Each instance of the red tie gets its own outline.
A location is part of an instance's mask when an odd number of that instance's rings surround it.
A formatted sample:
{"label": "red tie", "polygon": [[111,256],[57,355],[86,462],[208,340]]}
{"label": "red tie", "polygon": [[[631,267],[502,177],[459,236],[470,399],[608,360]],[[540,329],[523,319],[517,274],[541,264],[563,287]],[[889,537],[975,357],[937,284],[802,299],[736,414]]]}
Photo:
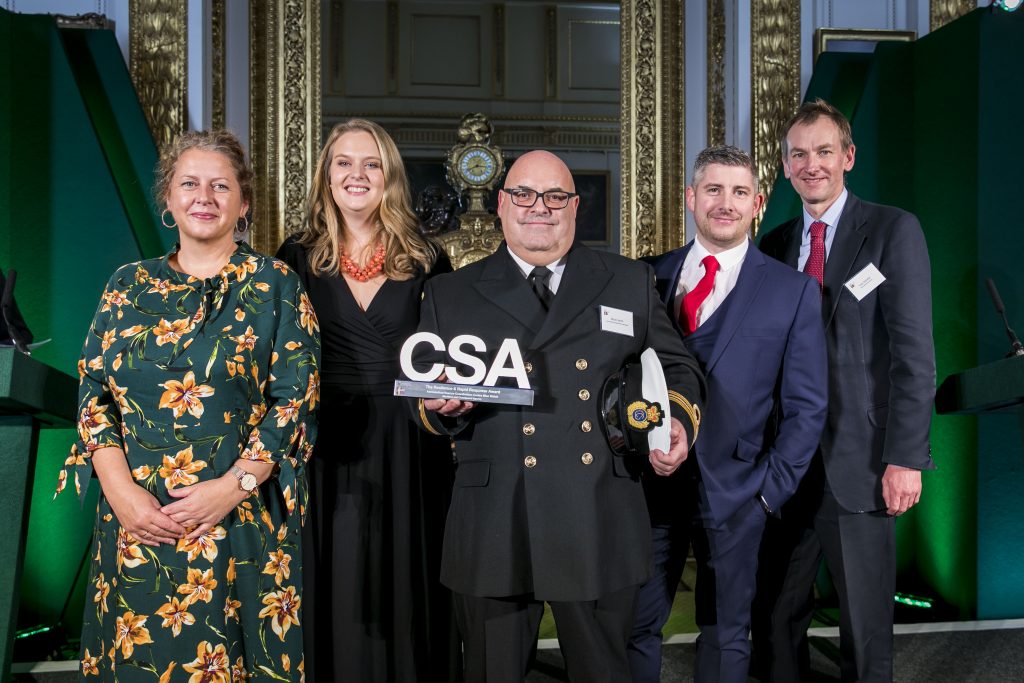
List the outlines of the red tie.
{"label": "red tie", "polygon": [[804,272],[817,280],[820,288],[823,288],[823,274],[825,262],[825,242],[824,237],[826,229],[826,224],[821,221],[814,221],[810,227],[810,234],[811,238],[810,247],[810,253],[804,267]]}
{"label": "red tie", "polygon": [[697,313],[703,303],[713,290],[715,276],[719,268],[719,264],[715,256],[709,255],[702,260],[702,264],[705,270],[705,274],[695,287],[683,297],[680,314],[680,321],[684,326],[686,334],[692,334],[697,328]]}

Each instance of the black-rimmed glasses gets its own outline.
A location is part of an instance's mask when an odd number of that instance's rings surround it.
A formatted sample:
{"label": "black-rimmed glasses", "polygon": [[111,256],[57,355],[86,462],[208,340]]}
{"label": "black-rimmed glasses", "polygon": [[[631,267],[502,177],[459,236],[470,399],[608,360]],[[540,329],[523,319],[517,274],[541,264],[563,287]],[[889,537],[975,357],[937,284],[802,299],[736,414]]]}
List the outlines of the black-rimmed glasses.
{"label": "black-rimmed glasses", "polygon": [[512,203],[517,206],[528,208],[535,205],[538,197],[542,197],[544,205],[550,209],[561,209],[567,206],[571,198],[578,196],[578,194],[559,190],[549,190],[542,193],[529,188],[500,188],[510,196]]}

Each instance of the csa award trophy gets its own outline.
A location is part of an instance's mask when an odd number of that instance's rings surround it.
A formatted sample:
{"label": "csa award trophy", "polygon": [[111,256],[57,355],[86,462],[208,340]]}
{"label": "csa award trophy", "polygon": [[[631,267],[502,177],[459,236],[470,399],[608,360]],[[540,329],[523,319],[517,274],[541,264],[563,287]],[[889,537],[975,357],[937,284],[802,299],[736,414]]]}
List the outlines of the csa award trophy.
{"label": "csa award trophy", "polygon": [[[419,331],[408,338],[401,348],[400,361],[403,374],[408,378],[395,380],[394,395],[428,399],[455,399],[477,403],[492,403],[533,406],[534,392],[530,387],[518,342],[513,338],[504,339],[489,367],[480,356],[487,351],[485,340],[473,335],[458,335],[446,344],[437,334]],[[436,354],[446,351],[453,364],[416,362],[424,357],[424,351],[416,352],[419,346],[429,346]],[[514,380],[516,387],[495,385],[503,378]],[[438,381],[443,375],[447,381]]]}

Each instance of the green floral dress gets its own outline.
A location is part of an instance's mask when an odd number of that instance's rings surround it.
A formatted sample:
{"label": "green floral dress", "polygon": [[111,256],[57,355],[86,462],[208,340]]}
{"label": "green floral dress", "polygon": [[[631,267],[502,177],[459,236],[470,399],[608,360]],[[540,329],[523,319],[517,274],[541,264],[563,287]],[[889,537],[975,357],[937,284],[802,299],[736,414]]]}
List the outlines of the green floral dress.
{"label": "green floral dress", "polygon": [[120,526],[106,498],[100,495],[82,639],[81,669],[84,679],[195,683],[255,680],[303,680],[301,530],[307,496],[304,465],[312,451],[319,387],[320,328],[298,277],[283,262],[258,254],[240,242],[228,265],[215,277],[204,281],[172,270],[167,256],[123,266],[109,280],[79,360],[80,390],[79,437],[60,475],[57,494],[70,482],[82,496],[92,477],[91,452],[110,445],[124,449],[134,480],[165,504],[173,502],[167,491],[224,475],[239,457],[276,465],[275,474],[221,522],[198,539],[155,548],[141,544]]}

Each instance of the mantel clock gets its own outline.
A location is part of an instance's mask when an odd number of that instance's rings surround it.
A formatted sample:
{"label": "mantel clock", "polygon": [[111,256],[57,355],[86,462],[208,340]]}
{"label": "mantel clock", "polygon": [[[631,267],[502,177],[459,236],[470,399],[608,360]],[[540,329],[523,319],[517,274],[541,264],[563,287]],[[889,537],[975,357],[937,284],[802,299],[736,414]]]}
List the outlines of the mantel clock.
{"label": "mantel clock", "polygon": [[496,229],[496,216],[488,211],[483,201],[498,184],[504,173],[504,159],[501,149],[490,142],[492,130],[490,122],[482,113],[465,114],[460,123],[458,133],[458,143],[449,150],[446,157],[446,174],[449,184],[461,195],[468,195],[468,210],[460,216],[460,229],[439,236],[454,265],[458,267],[479,259],[493,251],[502,239],[501,232]]}

